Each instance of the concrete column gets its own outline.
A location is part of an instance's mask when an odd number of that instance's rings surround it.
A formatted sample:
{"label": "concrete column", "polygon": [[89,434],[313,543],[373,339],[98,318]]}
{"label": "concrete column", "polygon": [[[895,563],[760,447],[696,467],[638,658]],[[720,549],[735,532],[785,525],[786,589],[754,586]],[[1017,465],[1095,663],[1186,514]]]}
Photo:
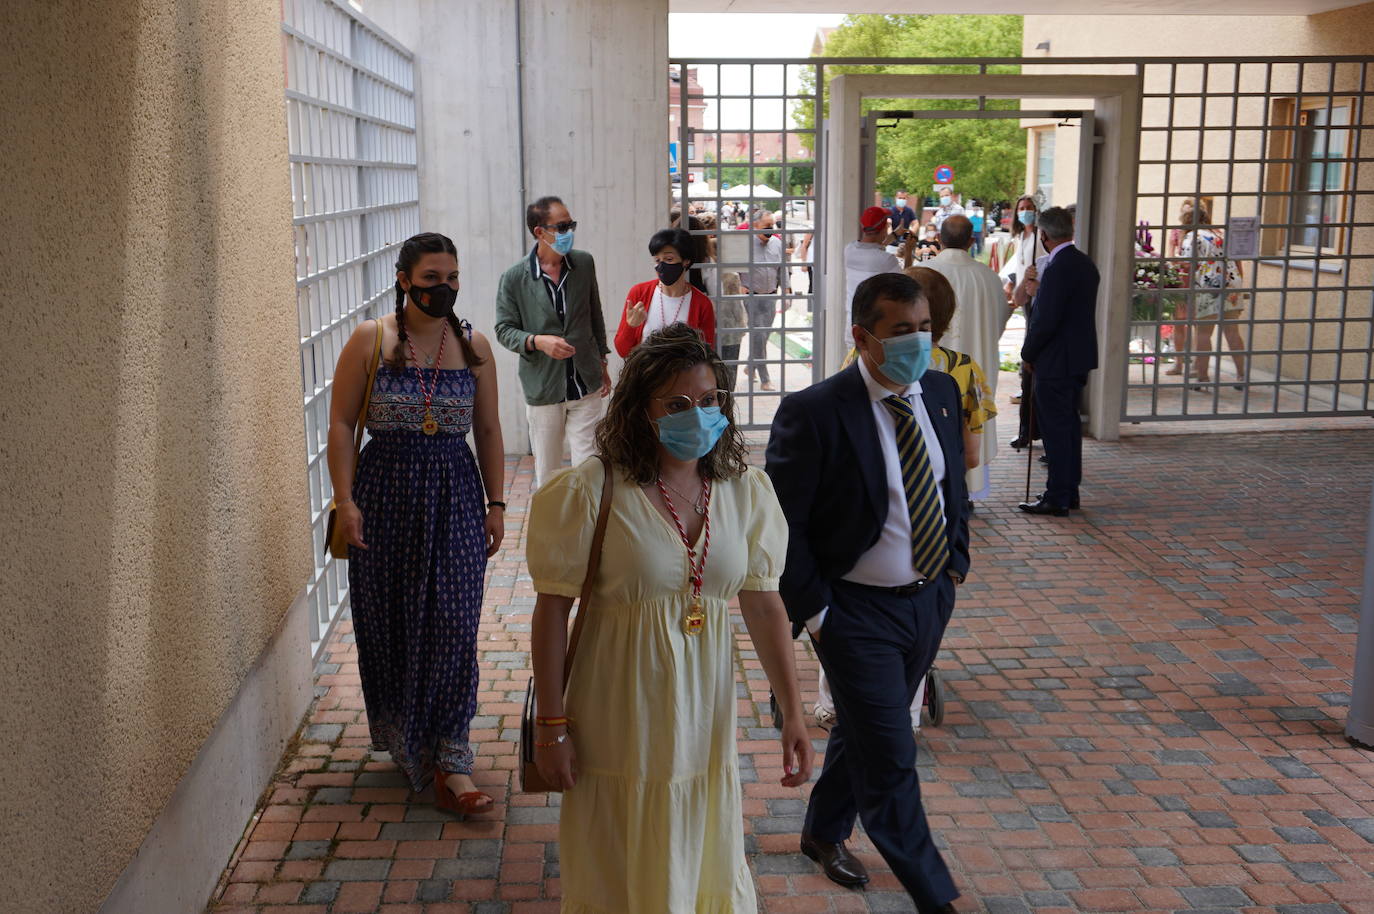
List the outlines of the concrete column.
{"label": "concrete column", "polygon": [[[628,287],[651,276],[646,245],[651,232],[667,224],[668,177],[666,163],[667,69],[667,0],[523,0],[501,5],[455,4],[434,0],[378,0],[365,4],[365,14],[415,52],[419,96],[421,208],[424,228],[452,236],[460,252],[462,283],[458,309],[478,330],[491,335],[497,279],[533,244],[522,222],[525,204],[545,194],[561,196],[580,225],[575,245],[595,256],[609,336],[614,334]],[[527,453],[529,445],[522,392],[516,374],[517,357],[496,346],[501,390],[501,415],[507,452]]]}

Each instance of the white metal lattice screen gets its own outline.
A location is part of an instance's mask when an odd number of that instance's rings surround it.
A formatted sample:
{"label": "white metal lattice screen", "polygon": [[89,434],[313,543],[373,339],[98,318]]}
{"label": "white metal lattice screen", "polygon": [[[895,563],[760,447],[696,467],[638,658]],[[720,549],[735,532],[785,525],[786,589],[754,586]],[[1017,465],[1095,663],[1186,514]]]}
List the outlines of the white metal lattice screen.
{"label": "white metal lattice screen", "polygon": [[409,51],[343,3],[332,0],[284,0],[283,31],[289,149],[293,202],[301,367],[314,566],[307,590],[312,651],[317,651],[339,611],[348,605],[346,564],[324,556],[324,509],[332,492],[325,455],[332,376],[339,351],[359,322],[370,319],[392,291],[395,247],[419,229],[418,181],[413,57]]}

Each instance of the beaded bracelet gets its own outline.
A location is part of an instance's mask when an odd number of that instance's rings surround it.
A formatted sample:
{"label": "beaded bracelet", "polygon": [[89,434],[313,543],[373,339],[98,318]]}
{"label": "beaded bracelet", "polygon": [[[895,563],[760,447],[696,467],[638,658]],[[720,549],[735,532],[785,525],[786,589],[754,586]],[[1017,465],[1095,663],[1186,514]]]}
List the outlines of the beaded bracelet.
{"label": "beaded bracelet", "polygon": [[566,741],[568,738],[567,734],[562,734],[553,740],[548,742],[535,742],[534,745],[538,748],[548,748],[556,746]]}

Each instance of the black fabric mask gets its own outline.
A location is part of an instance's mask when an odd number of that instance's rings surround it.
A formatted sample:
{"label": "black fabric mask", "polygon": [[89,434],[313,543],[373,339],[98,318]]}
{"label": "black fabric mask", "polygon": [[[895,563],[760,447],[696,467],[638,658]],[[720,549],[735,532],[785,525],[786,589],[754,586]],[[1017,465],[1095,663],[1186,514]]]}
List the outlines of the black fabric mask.
{"label": "black fabric mask", "polygon": [[[446,318],[453,314],[458,292],[445,282],[429,287],[421,287],[412,285],[409,291],[411,299],[421,311],[433,318],[440,319]],[[419,297],[423,294],[427,296],[429,300],[428,305]]]}
{"label": "black fabric mask", "polygon": [[684,263],[674,263],[660,262],[656,264],[655,270],[661,282],[666,286],[671,286],[679,280],[686,268]]}

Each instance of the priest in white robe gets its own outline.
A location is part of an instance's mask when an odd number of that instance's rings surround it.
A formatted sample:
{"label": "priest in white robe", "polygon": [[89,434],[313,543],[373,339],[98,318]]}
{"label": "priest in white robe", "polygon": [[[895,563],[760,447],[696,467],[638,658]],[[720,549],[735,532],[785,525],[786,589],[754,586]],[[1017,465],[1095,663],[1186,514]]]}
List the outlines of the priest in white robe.
{"label": "priest in white robe", "polygon": [[[969,252],[973,238],[972,224],[965,215],[950,215],[940,227],[941,253],[922,265],[938,271],[948,279],[955,293],[956,305],[953,321],[941,341],[943,347],[969,355],[980,367],[995,395],[1000,369],[999,341],[1011,313],[1001,279],[992,269],[974,259]],[[967,472],[967,487],[972,499],[977,500],[987,496],[989,487],[989,465],[995,455],[998,443],[994,419],[989,419],[981,435],[980,464]]]}

